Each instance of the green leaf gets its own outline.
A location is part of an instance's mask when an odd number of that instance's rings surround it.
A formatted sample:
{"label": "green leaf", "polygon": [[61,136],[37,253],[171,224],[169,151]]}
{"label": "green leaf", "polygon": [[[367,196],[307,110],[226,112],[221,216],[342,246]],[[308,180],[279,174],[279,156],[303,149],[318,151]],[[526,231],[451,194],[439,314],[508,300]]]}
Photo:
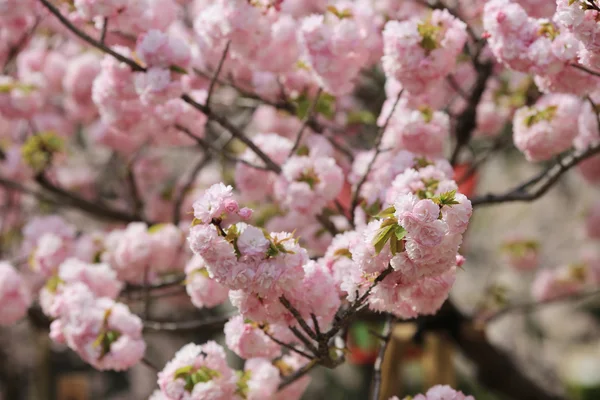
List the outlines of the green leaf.
{"label": "green leaf", "polygon": [[192,365],[188,365],[190,366],[181,367],[175,371],[174,375],[174,379],[183,378],[189,374],[192,371],[193,367]]}
{"label": "green leaf", "polygon": [[333,255],[335,257],[341,257],[343,256],[352,259],[352,255],[348,248],[342,248],[337,250],[336,250]]}
{"label": "green leaf", "polygon": [[155,224],[148,228],[147,232],[150,234],[153,234],[158,232],[166,226],[166,224],[162,223],[158,223],[160,224]]}
{"label": "green leaf", "polygon": [[197,225],[203,224],[203,221],[201,219],[195,218],[194,218],[191,224],[192,228],[193,227]]}
{"label": "green leaf", "polygon": [[[321,93],[317,102],[315,106],[315,111],[329,119],[332,119],[335,114],[335,104],[336,98],[330,94],[326,93]],[[296,105],[296,116],[300,119],[305,119],[309,111],[314,100],[309,98],[305,92],[293,100]]]}
{"label": "green leaf", "polygon": [[172,65],[169,67],[170,71],[182,74],[188,74],[188,71],[184,68],[176,65]]}
{"label": "green leaf", "polygon": [[542,121],[551,121],[555,117],[558,107],[559,106],[551,105],[542,110],[538,110],[534,108],[530,108],[530,113],[525,119],[525,126],[529,127]]}
{"label": "green leaf", "polygon": [[377,255],[382,251],[385,245],[390,238],[394,231],[395,225],[389,225],[379,229],[373,240],[372,244],[374,245]]}
{"label": "green leaf", "polygon": [[50,162],[54,153],[58,153],[64,150],[64,141],[55,132],[49,131],[44,132],[39,132],[38,134],[30,136],[21,147],[22,156],[27,165],[29,165],[34,171],[42,171]]}
{"label": "green leaf", "polygon": [[383,228],[392,225],[397,224],[397,222],[398,222],[396,218],[387,218],[381,223],[380,227]]}
{"label": "green leaf", "polygon": [[430,21],[426,22],[419,23],[417,28],[420,35],[422,39],[420,44],[423,49],[428,53],[435,49],[439,47],[438,43],[439,39],[439,34],[441,31],[441,27],[433,24]]}
{"label": "green leaf", "polygon": [[333,14],[340,19],[351,18],[353,17],[353,12],[349,9],[340,10],[336,7],[332,5],[331,5],[327,7],[327,11],[328,11]]}
{"label": "green leaf", "polygon": [[394,216],[394,214],[396,211],[394,206],[391,206],[379,212],[378,214],[374,215],[374,217],[379,218],[385,218]]}
{"label": "green leaf", "polygon": [[58,286],[64,282],[58,275],[54,275],[48,279],[45,286],[47,290],[51,293],[56,293]]}
{"label": "green leaf", "polygon": [[371,112],[366,110],[359,110],[355,111],[352,111],[347,114],[346,119],[348,124],[356,124],[373,125],[376,123],[376,119],[375,115]]}
{"label": "green leaf", "polygon": [[392,256],[396,255],[398,253],[399,243],[398,239],[397,239],[396,235],[392,235],[390,239],[390,248]]}
{"label": "green leaf", "polygon": [[247,399],[249,388],[248,383],[251,378],[253,372],[249,371],[236,371],[238,378],[237,385],[236,394],[244,399]]}
{"label": "green leaf", "polygon": [[400,241],[403,240],[407,233],[406,229],[399,225],[397,225],[394,232],[395,236],[399,242]]}
{"label": "green leaf", "polygon": [[424,107],[420,107],[419,110],[421,113],[425,122],[428,123],[429,123],[432,121],[433,117],[433,111],[430,107],[426,106],[422,106]]}
{"label": "green leaf", "polygon": [[431,199],[435,202],[435,203],[442,207],[443,206],[451,206],[459,203],[455,198],[456,192],[457,194],[456,190],[452,190],[452,191],[442,193],[439,195]]}

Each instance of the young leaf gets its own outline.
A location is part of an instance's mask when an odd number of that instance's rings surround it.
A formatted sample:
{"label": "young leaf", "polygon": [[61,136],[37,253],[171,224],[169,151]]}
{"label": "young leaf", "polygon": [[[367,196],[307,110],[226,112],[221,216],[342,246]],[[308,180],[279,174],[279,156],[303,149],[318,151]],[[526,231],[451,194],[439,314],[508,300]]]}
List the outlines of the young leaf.
{"label": "young leaf", "polygon": [[394,225],[390,225],[381,228],[375,236],[373,240],[373,244],[376,251],[376,255],[380,253],[387,242],[390,238],[394,231]]}
{"label": "young leaf", "polygon": [[396,237],[398,241],[400,241],[406,236],[407,232],[402,226],[398,225],[397,225],[394,232],[395,236]]}
{"label": "young leaf", "polygon": [[374,215],[374,217],[379,218],[383,218],[392,217],[396,211],[394,206],[391,206],[379,212],[378,214]]}

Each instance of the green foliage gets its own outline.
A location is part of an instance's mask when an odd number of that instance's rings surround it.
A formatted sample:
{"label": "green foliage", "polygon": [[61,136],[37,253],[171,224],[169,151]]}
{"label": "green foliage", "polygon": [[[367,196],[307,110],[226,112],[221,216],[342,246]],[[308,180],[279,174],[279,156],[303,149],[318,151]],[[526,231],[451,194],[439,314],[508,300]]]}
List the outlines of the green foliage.
{"label": "green foliage", "polygon": [[422,39],[420,44],[423,49],[428,53],[434,50],[439,47],[438,42],[438,38],[441,28],[435,25],[428,21],[418,24],[418,32]]}
{"label": "green foliage", "polygon": [[[332,95],[324,92],[319,97],[316,105],[315,106],[315,112],[329,119],[334,119],[336,98]],[[294,100],[296,107],[296,116],[300,119],[305,119],[309,111],[314,100],[309,98],[307,94],[303,93]]]}
{"label": "green foliage", "polygon": [[524,122],[527,127],[530,127],[540,122],[545,121],[551,121],[555,116],[558,106],[553,105],[539,111],[534,109],[530,109],[530,114],[526,117]]}
{"label": "green foliage", "polygon": [[64,143],[62,138],[52,131],[41,132],[36,135],[30,136],[21,147],[22,156],[27,165],[31,167],[34,171],[39,172],[46,168],[52,160],[52,156],[56,153],[61,153],[64,149]]}

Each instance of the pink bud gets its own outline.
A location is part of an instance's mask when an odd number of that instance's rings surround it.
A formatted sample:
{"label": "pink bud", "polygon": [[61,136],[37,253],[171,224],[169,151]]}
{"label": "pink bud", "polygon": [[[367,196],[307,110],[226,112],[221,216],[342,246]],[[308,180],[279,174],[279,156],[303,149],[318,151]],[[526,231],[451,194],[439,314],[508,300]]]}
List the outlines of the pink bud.
{"label": "pink bud", "polygon": [[252,209],[245,207],[241,209],[240,209],[238,213],[238,214],[243,220],[247,220],[251,218],[253,211]]}
{"label": "pink bud", "polygon": [[459,254],[457,254],[456,257],[456,265],[459,267],[463,267],[461,266],[465,263],[466,259],[465,257]]}
{"label": "pink bud", "polygon": [[236,200],[229,198],[225,200],[224,205],[225,208],[228,213],[234,213],[238,212],[239,208],[238,202]]}

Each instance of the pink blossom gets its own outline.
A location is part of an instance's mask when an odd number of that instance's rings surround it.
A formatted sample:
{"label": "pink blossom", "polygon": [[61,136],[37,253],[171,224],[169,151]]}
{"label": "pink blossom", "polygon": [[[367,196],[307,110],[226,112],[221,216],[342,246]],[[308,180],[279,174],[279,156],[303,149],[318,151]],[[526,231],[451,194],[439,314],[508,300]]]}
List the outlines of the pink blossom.
{"label": "pink blossom", "polygon": [[[216,400],[229,400],[233,398],[236,387],[236,376],[233,370],[228,366],[224,349],[214,341],[209,341],[201,346],[191,343],[184,346],[177,352],[172,360],[168,362],[162,371],[158,373],[158,384],[163,395],[169,400],[199,399],[208,398]],[[186,377],[196,373],[205,377],[197,383],[188,386]]]}
{"label": "pink blossom", "polygon": [[[567,296],[580,292],[583,288],[586,271],[579,266],[564,266],[554,270],[541,270],[536,276],[531,288],[532,297],[537,301],[544,301],[560,297]],[[580,276],[583,272],[584,276]]]}
{"label": "pink blossom", "polygon": [[71,241],[64,239],[57,235],[52,233],[47,233],[40,237],[36,245],[36,247],[30,259],[31,268],[36,272],[48,277],[54,273],[62,262],[72,253],[72,245]]}
{"label": "pink blossom", "polygon": [[305,156],[292,156],[282,167],[282,173],[275,183],[275,196],[280,203],[287,208],[303,214],[312,215],[318,214],[328,203],[336,198],[342,188],[343,173],[333,158],[327,157],[312,158]]}
{"label": "pink blossom", "polygon": [[415,93],[425,90],[429,86],[451,73],[456,63],[456,58],[461,51],[467,39],[466,24],[450,15],[447,10],[434,10],[430,19],[424,21],[416,18],[405,21],[391,21],[386,24],[383,32],[384,46],[383,68],[387,76],[397,79],[408,92]]}
{"label": "pink blossom", "polygon": [[392,147],[405,149],[412,152],[429,156],[438,156],[442,155],[443,147],[449,135],[450,129],[450,121],[448,115],[444,112],[432,110],[425,107],[420,110],[413,110],[406,108],[398,108],[391,119],[387,129],[384,134],[382,144],[385,148]]}
{"label": "pink blossom", "polygon": [[144,223],[139,222],[129,223],[126,229],[113,231],[106,235],[104,244],[105,246],[105,251],[102,255],[102,260],[110,265],[117,273],[119,278],[128,282],[135,283],[144,283],[144,279],[149,271],[153,247],[152,240],[148,232],[148,226]]}
{"label": "pink blossom", "polygon": [[312,15],[302,20],[300,31],[300,40],[304,57],[319,85],[327,91],[335,95],[341,95],[349,93],[354,88],[354,80],[369,56],[364,44],[362,33],[355,20],[348,18],[339,18],[331,13],[324,15]]}
{"label": "pink blossom", "polygon": [[0,325],[11,325],[25,316],[31,301],[29,290],[21,276],[12,265],[7,262],[2,261],[0,264]]}
{"label": "pink blossom", "polygon": [[532,108],[526,107],[517,110],[514,119],[514,141],[517,148],[523,152],[528,161],[539,161],[546,160],[568,149],[577,135],[577,130],[572,128],[577,124],[577,112],[581,104],[580,100],[573,96],[561,94],[544,95]]}
{"label": "pink blossom", "polygon": [[117,278],[116,272],[110,268],[109,264],[90,264],[74,258],[70,258],[61,263],[57,273],[47,281],[46,286],[40,291],[40,303],[44,311],[47,315],[55,317],[57,316],[54,310],[54,302],[57,295],[58,297],[66,285],[77,283],[82,283],[87,286],[93,295],[97,297],[106,297],[111,299],[115,299],[121,291],[123,284]]}
{"label": "pink blossom", "polygon": [[142,322],[140,318],[130,312],[127,306],[107,298],[96,298],[87,286],[82,283],[77,282],[66,286],[62,292],[57,296],[53,306],[54,314],[59,318],[53,322],[52,337],[64,342],[81,356],[83,360],[100,370],[126,370],[140,361],[144,354],[146,345],[142,337]]}
{"label": "pink blossom", "polygon": [[224,327],[225,338],[228,348],[235,352],[239,356],[245,359],[257,357],[272,359],[280,355],[281,351],[280,346],[271,339],[267,335],[256,323],[246,322],[242,316],[238,315],[229,320]]}
{"label": "pink blossom", "polygon": [[162,69],[167,69],[174,66],[185,68],[189,65],[190,59],[190,51],[187,45],[179,38],[174,36],[170,36],[154,29],[147,32],[138,38],[136,48],[136,53],[148,68],[155,67]]}
{"label": "pink blossom", "polygon": [[468,396],[464,395],[461,391],[457,391],[446,385],[436,385],[429,389],[424,395],[420,394],[414,397],[414,400],[475,400],[474,396]]}
{"label": "pink blossom", "polygon": [[245,372],[249,373],[250,377],[247,384],[248,386],[248,391],[247,400],[259,400],[271,398],[277,391],[278,386],[281,381],[279,370],[268,360],[263,358],[254,358],[246,361],[244,368]]}
{"label": "pink blossom", "polygon": [[199,308],[211,308],[223,303],[227,300],[228,296],[229,290],[214,280],[209,277],[204,261],[199,255],[194,255],[190,261],[186,264],[186,290],[191,299],[193,305]]}

